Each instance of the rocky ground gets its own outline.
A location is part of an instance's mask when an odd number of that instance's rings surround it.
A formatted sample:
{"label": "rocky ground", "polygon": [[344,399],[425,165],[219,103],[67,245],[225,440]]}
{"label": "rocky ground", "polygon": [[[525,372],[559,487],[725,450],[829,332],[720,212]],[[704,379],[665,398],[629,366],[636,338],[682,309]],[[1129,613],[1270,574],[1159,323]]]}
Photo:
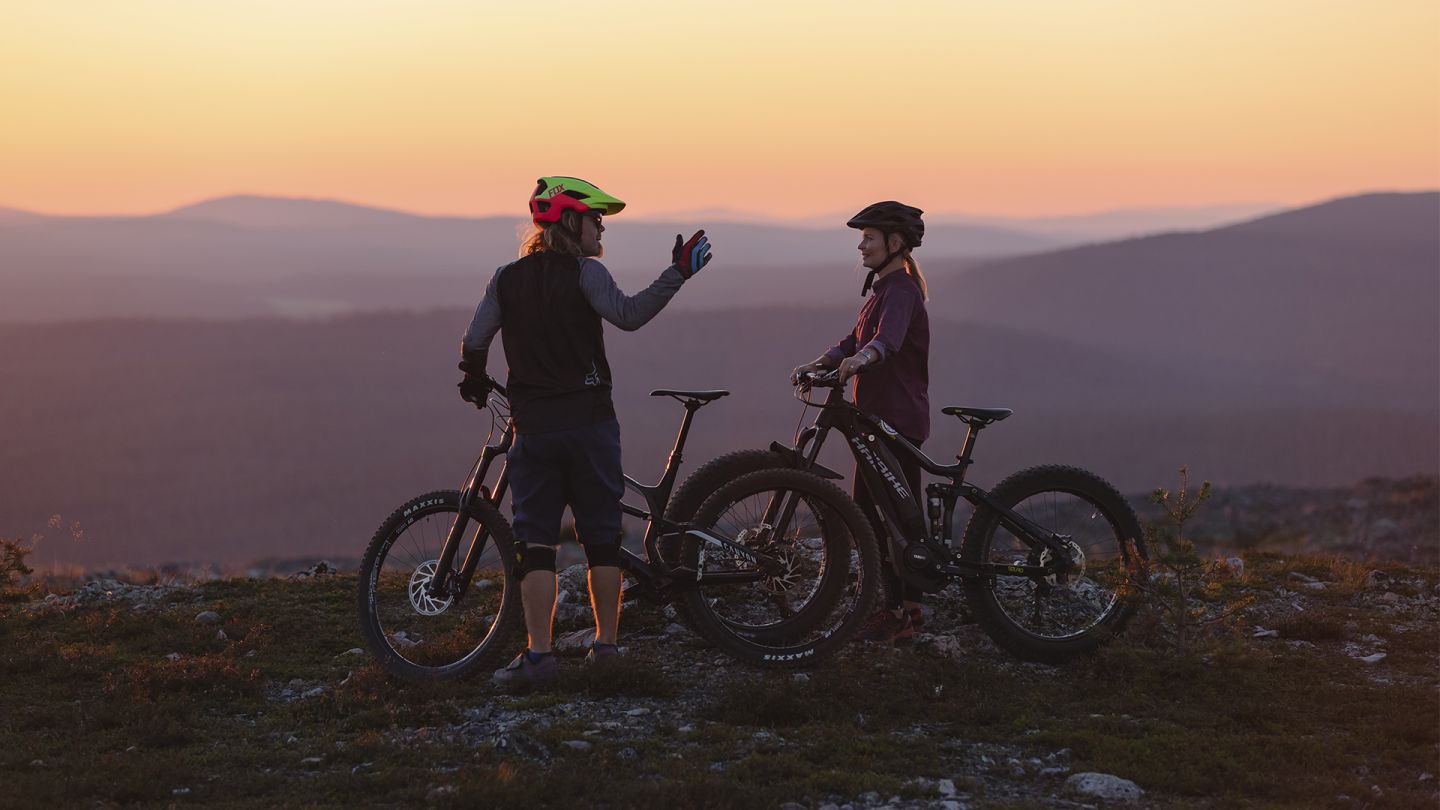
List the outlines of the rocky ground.
{"label": "rocky ground", "polygon": [[243,806],[345,803],[476,806],[493,804],[849,808],[1280,806],[1436,807],[1439,587],[1435,570],[1265,556],[1241,559],[1197,605],[1214,617],[1245,604],[1189,654],[1178,657],[1146,621],[1100,655],[1061,669],[1023,663],[996,648],[971,622],[957,592],[942,593],[927,609],[926,631],[905,647],[853,646],[818,670],[790,673],[755,673],[712,651],[663,609],[637,605],[625,613],[624,657],[612,666],[586,668],[582,569],[562,575],[562,679],[555,689],[509,696],[482,682],[421,688],[391,682],[368,661],[349,617],[352,579],[323,565],[286,580],[232,580],[186,586],[135,585],[107,579],[0,608],[6,697],[0,705],[0,776],[25,803],[94,806],[201,803]]}

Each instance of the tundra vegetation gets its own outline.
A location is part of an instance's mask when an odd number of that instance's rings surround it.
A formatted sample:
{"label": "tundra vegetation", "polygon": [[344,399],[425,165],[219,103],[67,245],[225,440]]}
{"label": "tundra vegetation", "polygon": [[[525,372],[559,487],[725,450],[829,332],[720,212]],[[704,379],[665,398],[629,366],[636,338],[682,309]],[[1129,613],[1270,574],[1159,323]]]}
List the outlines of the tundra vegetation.
{"label": "tundra vegetation", "polygon": [[1436,807],[1437,798],[1437,668],[1440,571],[1429,565],[1254,551],[1206,561],[1183,543],[1186,523],[1205,498],[1183,481],[1178,493],[1157,500],[1173,509],[1170,525],[1152,525],[1151,605],[1129,630],[1099,653],[1058,668],[1023,663],[997,650],[969,621],[958,587],[932,599],[924,634],[902,648],[855,645],[819,669],[798,673],[752,672],[705,647],[662,608],[635,604],[623,617],[624,658],[599,670],[581,666],[587,597],[580,567],[562,573],[563,676],[553,690],[504,695],[482,680],[416,686],[390,680],[357,649],[353,575],[320,564],[296,576],[179,581],[140,572],[65,586],[26,569],[27,541],[0,541],[0,778],[11,806],[339,805],[699,807],[1068,807],[1105,801],[1081,793],[1080,773],[1102,773],[1128,780],[1144,792],[1131,802],[1150,807]]}

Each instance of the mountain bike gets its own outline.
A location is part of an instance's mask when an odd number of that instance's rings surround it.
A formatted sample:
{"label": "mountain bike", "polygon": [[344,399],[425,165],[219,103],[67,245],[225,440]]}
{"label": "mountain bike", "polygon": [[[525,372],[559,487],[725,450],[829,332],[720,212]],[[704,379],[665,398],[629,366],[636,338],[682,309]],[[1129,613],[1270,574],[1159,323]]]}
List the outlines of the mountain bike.
{"label": "mountain bike", "polygon": [[[678,521],[664,517],[683,457],[683,449],[696,412],[728,391],[656,390],[650,393],[680,401],[685,411],[662,477],[651,486],[625,476],[626,488],[643,499],[643,508],[622,502],[623,512],[646,521],[642,557],[622,547],[619,564],[627,580],[625,594],[676,605],[678,613],[699,635],[736,659],[762,667],[794,667],[815,664],[844,645],[874,608],[879,595],[880,552],[863,512],[834,484],[813,473],[795,469],[760,469],[711,487],[694,520]],[[364,641],[383,668],[394,675],[416,681],[454,678],[501,665],[524,635],[513,533],[499,508],[509,485],[503,458],[516,438],[503,385],[488,379],[493,391],[488,404],[493,418],[490,435],[462,488],[418,495],[395,510],[376,531],[361,562],[356,608]],[[790,506],[782,520],[755,522],[755,507],[779,498]],[[494,483],[486,483],[497,459],[502,461]],[[672,551],[672,563],[658,552],[662,543]]]}
{"label": "mountain bike", "polygon": [[[944,407],[941,413],[959,418],[968,428],[956,464],[940,464],[928,457],[879,417],[861,410],[845,398],[844,388],[833,371],[805,375],[796,389],[796,399],[819,409],[814,423],[799,433],[793,447],[774,442],[768,450],[742,450],[715,459],[695,471],[672,500],[669,517],[678,521],[699,513],[709,493],[726,481],[764,469],[797,469],[835,480],[845,477],[815,461],[832,430],[842,434],[875,503],[876,532],[887,549],[887,562],[901,581],[932,594],[959,580],[969,607],[983,630],[1002,648],[1023,659],[1054,664],[1093,649],[1122,630],[1138,608],[1147,554],[1137,516],[1121,494],[1101,477],[1073,466],[1035,466],[1012,474],[988,491],[964,480],[980,431],[1014,413],[1007,408]],[[914,457],[925,471],[947,480],[926,485],[923,493],[910,491],[891,446]],[[956,504],[961,497],[975,507],[957,547],[952,529]],[[784,497],[774,497],[757,520],[762,524],[790,509]],[[816,388],[830,391],[822,403],[811,398]],[[664,547],[665,554],[678,554],[678,547]]]}

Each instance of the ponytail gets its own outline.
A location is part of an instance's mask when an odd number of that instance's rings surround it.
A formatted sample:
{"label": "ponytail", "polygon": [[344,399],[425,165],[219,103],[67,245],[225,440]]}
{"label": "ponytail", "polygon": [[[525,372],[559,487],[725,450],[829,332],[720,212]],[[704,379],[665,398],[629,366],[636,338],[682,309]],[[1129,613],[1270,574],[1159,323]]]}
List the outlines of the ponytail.
{"label": "ponytail", "polygon": [[907,251],[904,256],[904,260],[907,271],[915,280],[922,294],[922,299],[928,301],[928,286],[918,261]]}

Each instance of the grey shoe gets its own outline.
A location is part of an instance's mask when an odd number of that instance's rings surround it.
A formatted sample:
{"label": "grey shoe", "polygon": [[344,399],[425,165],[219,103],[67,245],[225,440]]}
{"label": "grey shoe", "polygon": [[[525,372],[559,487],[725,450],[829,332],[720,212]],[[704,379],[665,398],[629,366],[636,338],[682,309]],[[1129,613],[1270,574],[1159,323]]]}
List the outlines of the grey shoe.
{"label": "grey shoe", "polygon": [[587,665],[601,664],[619,658],[622,654],[618,646],[612,644],[594,643],[591,646],[584,660]]}
{"label": "grey shoe", "polygon": [[496,685],[509,688],[528,686],[540,686],[554,681],[558,676],[559,665],[554,654],[545,655],[537,662],[532,662],[525,651],[523,651],[506,666],[493,674],[492,681]]}

